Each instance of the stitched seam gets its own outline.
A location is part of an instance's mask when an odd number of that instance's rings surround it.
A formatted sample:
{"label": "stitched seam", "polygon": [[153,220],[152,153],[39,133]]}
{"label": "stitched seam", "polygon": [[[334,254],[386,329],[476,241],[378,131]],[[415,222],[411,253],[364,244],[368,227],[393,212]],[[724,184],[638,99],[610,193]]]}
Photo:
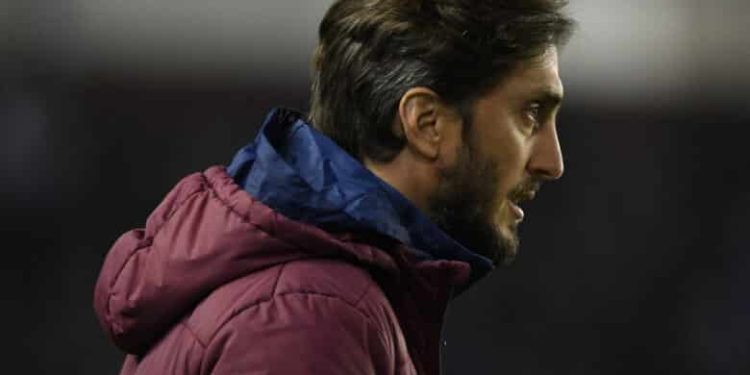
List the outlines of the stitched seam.
{"label": "stitched seam", "polygon": [[[241,313],[245,310],[252,308],[264,302],[272,300],[275,294],[283,270],[287,263],[280,265],[278,270],[270,293],[268,297],[258,300],[246,306],[245,306],[234,312],[223,322],[215,329],[208,340],[208,342],[211,342],[221,329],[232,320],[234,319],[234,317]],[[236,299],[242,299],[249,291],[247,290],[243,293]]]}
{"label": "stitched seam", "polygon": [[192,336],[201,347],[205,350],[207,346],[208,345],[204,344],[197,334],[198,333],[194,332],[190,326],[184,322],[181,322],[180,325],[184,327],[187,332]]}
{"label": "stitched seam", "polygon": [[369,283],[362,293],[355,301],[353,304],[354,307],[359,306],[360,303],[368,293],[372,289],[374,285],[374,281],[370,283]]}
{"label": "stitched seam", "polygon": [[260,307],[260,305],[273,302],[278,297],[282,297],[298,295],[304,295],[321,297],[334,299],[342,302],[350,307],[360,315],[366,321],[368,325],[372,325],[373,318],[364,313],[361,309],[355,306],[338,296],[330,294],[315,292],[302,292],[296,291],[294,292],[289,292],[275,295],[271,297],[257,301],[238,310],[231,315],[217,328],[209,341],[209,344],[216,337],[221,330],[238,316],[255,308]]}
{"label": "stitched seam", "polygon": [[[401,357],[397,354],[398,350],[396,347],[396,340],[394,339],[392,346],[394,350],[394,359],[396,363],[396,368],[399,369],[403,366],[409,362]],[[359,298],[355,303],[358,307],[363,300],[366,295],[377,287],[374,281],[368,285],[368,286]],[[388,340],[383,338],[383,332],[379,330],[375,330],[378,332],[379,340],[385,349],[389,346],[385,344]],[[386,323],[389,327],[393,328],[390,324]],[[398,327],[398,321],[394,322]]]}
{"label": "stitched seam", "polygon": [[277,294],[277,296],[281,297],[297,295],[301,295],[316,296],[335,299],[343,302],[347,305],[351,307],[355,310],[365,318],[369,320],[371,318],[361,308],[337,295],[333,294],[317,292],[313,291],[293,291]]}
{"label": "stitched seam", "polygon": [[271,298],[276,295],[276,291],[280,280],[284,269],[288,263],[283,263],[280,267],[270,293]]}

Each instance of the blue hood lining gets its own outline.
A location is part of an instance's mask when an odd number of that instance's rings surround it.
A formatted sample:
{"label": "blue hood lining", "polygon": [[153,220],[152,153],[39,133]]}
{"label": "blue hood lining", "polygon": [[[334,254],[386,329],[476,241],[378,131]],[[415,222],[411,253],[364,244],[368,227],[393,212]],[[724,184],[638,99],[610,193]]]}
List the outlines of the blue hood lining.
{"label": "blue hood lining", "polygon": [[448,236],[434,224],[406,198],[395,189],[377,177],[330,139],[309,125],[299,113],[285,109],[274,109],[266,118],[255,140],[238,151],[227,170],[237,184],[254,197],[289,218],[323,228],[353,231],[374,231],[407,245],[419,259],[438,259],[459,260],[467,262],[472,266],[472,279],[482,276],[492,269],[492,262],[487,258],[470,251]]}

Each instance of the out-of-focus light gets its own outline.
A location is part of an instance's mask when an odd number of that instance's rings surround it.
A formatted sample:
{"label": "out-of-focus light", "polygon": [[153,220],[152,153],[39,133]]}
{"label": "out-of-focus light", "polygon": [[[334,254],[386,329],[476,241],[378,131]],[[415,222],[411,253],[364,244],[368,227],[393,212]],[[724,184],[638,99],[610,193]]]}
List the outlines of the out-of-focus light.
{"label": "out-of-focus light", "polygon": [[[13,22],[0,27],[0,31],[7,31],[12,44],[72,71],[100,70],[181,78],[189,80],[203,77],[248,81],[268,78],[296,81],[307,79],[310,56],[316,40],[317,24],[332,0],[212,0],[140,0],[120,1],[70,0],[63,2],[27,1],[5,13],[7,18]],[[745,67],[750,65],[750,51],[744,18],[750,11],[750,2],[726,0],[708,2],[677,0],[572,0],[569,11],[580,23],[579,30],[562,55],[562,75],[569,88],[578,95],[621,101],[641,102],[695,95],[696,91],[735,92],[739,87],[750,88],[750,76]]]}

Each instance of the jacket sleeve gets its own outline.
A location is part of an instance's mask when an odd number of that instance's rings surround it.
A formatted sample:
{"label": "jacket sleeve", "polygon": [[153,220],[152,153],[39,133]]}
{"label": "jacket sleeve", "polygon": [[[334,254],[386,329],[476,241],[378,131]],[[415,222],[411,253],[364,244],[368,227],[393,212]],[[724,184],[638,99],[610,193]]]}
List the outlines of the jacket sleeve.
{"label": "jacket sleeve", "polygon": [[337,297],[304,293],[292,293],[274,297],[270,300],[250,307],[238,313],[218,332],[207,347],[203,374],[325,374],[336,375],[393,374],[396,366],[394,350],[381,323],[347,302]]}

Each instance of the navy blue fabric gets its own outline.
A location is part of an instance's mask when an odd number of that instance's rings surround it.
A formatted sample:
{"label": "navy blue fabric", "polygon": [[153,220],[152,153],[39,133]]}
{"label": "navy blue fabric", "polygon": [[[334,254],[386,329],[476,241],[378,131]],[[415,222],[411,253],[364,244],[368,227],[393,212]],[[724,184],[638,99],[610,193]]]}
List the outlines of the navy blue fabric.
{"label": "navy blue fabric", "polygon": [[330,139],[305,122],[299,113],[285,109],[275,109],[268,115],[255,140],[238,151],[227,170],[237,183],[255,198],[289,218],[325,228],[338,228],[348,230],[372,230],[406,244],[419,258],[461,260],[469,263],[472,267],[472,280],[485,275],[492,267],[492,262],[487,258],[470,251],[444,233],[404,196],[372,173]]}

